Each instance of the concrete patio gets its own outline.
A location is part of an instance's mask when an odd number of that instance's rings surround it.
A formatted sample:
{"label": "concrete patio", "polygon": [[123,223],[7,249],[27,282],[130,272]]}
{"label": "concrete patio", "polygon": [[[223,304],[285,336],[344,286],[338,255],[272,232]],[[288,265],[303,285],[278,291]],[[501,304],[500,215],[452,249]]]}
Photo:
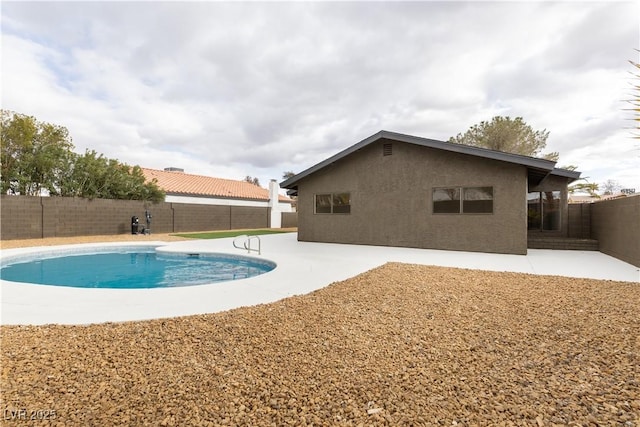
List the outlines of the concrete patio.
{"label": "concrete patio", "polygon": [[[90,289],[23,284],[1,280],[1,310],[0,320],[2,324],[81,324],[129,321],[219,312],[245,306],[268,303],[294,295],[306,294],[335,282],[346,279],[388,262],[399,262],[461,268],[619,281],[640,282],[640,269],[599,252],[585,251],[530,250],[527,256],[401,248],[298,242],[296,233],[261,236],[262,254],[254,256],[271,260],[279,265],[271,272],[249,279],[188,287],[134,290]],[[232,239],[194,240],[178,242],[144,242],[139,245],[158,244],[160,251],[198,253],[244,253],[232,246]],[[20,254],[38,253],[52,248],[34,247],[2,250],[2,258]],[[120,246],[124,243],[79,244],[80,247]]]}

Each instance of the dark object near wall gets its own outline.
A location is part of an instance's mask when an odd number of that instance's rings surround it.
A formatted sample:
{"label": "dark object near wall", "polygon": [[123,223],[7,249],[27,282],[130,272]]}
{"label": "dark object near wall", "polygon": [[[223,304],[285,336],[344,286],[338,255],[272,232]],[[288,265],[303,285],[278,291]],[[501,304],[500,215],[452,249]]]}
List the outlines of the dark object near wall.
{"label": "dark object near wall", "polygon": [[139,220],[137,216],[132,216],[131,219],[131,234],[133,235],[138,234],[139,222]]}

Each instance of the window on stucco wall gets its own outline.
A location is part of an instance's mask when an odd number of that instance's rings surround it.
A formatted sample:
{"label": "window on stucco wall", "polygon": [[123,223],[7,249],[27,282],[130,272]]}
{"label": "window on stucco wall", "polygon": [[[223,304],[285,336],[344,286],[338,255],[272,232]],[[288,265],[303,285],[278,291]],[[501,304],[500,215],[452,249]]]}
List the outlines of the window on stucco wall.
{"label": "window on stucco wall", "polygon": [[314,212],[317,214],[350,214],[350,193],[342,192],[344,193],[333,193],[315,194],[315,208]]}
{"label": "window on stucco wall", "polygon": [[493,187],[488,187],[462,187],[434,188],[432,192],[433,212],[435,214],[489,214],[493,213]]}
{"label": "window on stucco wall", "polygon": [[331,213],[331,198],[332,200],[331,194],[317,194],[315,197],[315,213],[319,214],[326,213]]}
{"label": "window on stucco wall", "polygon": [[493,213],[493,187],[469,187],[463,189],[463,198],[462,213]]}
{"label": "window on stucco wall", "polygon": [[460,188],[435,188],[433,191],[433,213],[460,213]]}

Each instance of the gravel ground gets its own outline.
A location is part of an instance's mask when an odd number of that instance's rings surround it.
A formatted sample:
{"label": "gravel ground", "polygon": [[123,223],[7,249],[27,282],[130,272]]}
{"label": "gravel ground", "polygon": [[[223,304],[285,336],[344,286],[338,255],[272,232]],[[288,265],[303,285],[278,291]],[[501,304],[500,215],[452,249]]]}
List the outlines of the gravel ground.
{"label": "gravel ground", "polygon": [[[315,292],[274,303],[213,314],[161,320],[81,326],[2,326],[1,379],[3,423],[7,425],[49,425],[72,426],[145,425],[154,426],[203,425],[281,426],[286,425],[583,425],[640,426],[640,291],[634,283],[478,271],[391,263]],[[21,414],[50,420],[24,421]]]}

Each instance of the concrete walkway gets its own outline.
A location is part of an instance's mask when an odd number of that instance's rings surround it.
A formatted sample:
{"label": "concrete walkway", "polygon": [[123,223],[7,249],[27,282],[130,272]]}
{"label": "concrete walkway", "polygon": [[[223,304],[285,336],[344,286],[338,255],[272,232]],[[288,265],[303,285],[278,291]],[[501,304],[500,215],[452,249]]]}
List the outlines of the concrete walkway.
{"label": "concrete walkway", "polygon": [[[23,284],[0,280],[0,323],[5,324],[81,324],[161,318],[218,312],[244,306],[273,302],[289,296],[305,294],[337,281],[349,278],[390,261],[474,269],[636,282],[640,282],[640,269],[599,252],[532,250],[525,256],[401,248],[298,242],[296,233],[261,236],[262,255],[256,256],[274,261],[278,266],[271,272],[249,279],[189,287],[135,290],[89,289]],[[232,239],[194,240],[168,243],[160,242],[145,242],[140,245],[158,244],[160,251],[196,253],[224,252],[238,254],[246,253],[232,247]],[[2,251],[2,259],[17,255],[52,251],[50,246],[7,250]],[[86,248],[124,245],[124,243],[64,245],[58,248]]]}

